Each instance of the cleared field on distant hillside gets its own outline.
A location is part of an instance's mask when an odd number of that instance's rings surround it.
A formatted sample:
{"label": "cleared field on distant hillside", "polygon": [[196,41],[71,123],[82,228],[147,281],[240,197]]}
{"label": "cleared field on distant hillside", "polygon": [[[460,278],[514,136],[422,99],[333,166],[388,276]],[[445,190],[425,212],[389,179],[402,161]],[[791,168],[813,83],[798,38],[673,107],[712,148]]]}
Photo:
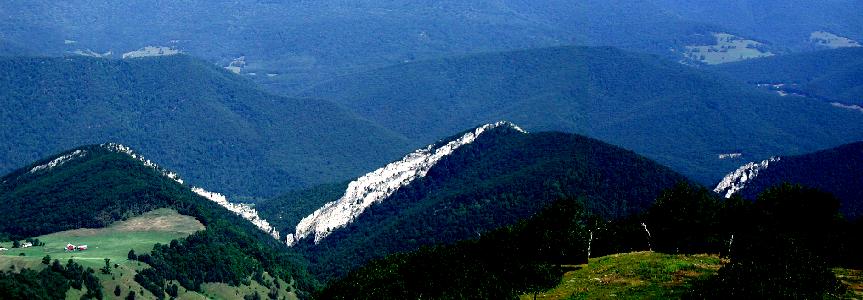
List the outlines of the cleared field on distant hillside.
{"label": "cleared field on distant hillside", "polygon": [[[46,246],[16,249],[0,252],[0,270],[9,270],[13,265],[15,269],[29,268],[38,270],[44,267],[41,262],[43,256],[48,255],[64,264],[71,259],[86,267],[93,268],[101,282],[105,299],[123,299],[131,290],[136,292],[138,299],[155,299],[152,293],[144,289],[134,279],[134,275],[148,265],[135,261],[128,261],[127,256],[130,249],[134,249],[137,254],[149,253],[156,243],[166,244],[175,239],[181,239],[206,228],[193,217],[182,215],[172,209],[158,209],[136,217],[115,223],[108,227],[97,229],[78,229],[49,234],[37,237]],[[204,283],[202,293],[190,292],[180,286],[178,299],[228,299],[239,298],[256,293],[265,299],[270,289],[252,280],[249,285],[234,287],[219,283]],[[295,295],[286,291],[291,288],[289,283],[279,280],[279,299],[296,299]],[[64,246],[69,243],[80,245],[88,245],[88,250],[71,252],[65,251]],[[84,290],[69,289],[66,299],[79,299]],[[105,265],[104,258],[110,259],[112,274],[102,274],[98,269]],[[113,291],[119,285],[121,292],[120,297],[115,297]],[[5,241],[0,244],[7,248],[11,246],[11,242]],[[264,278],[268,281],[273,281],[272,277],[265,273]]]}
{"label": "cleared field on distant hillside", "polygon": [[[134,281],[134,275],[147,265],[134,261],[128,261],[127,256],[130,249],[134,249],[138,253],[149,253],[156,243],[168,243],[172,240],[183,238],[197,231],[205,229],[203,225],[193,217],[182,215],[171,209],[158,209],[136,217],[115,223],[108,227],[96,229],[78,229],[53,233],[37,237],[45,246],[16,249],[0,252],[0,270],[29,268],[37,270],[43,268],[41,261],[44,256],[48,255],[64,264],[71,259],[86,267],[95,269],[103,287],[104,297],[112,300],[114,287],[120,286],[121,297],[125,297],[130,289],[135,291],[140,299],[150,299],[154,296]],[[88,250],[69,252],[63,248],[69,243],[88,246]],[[112,275],[101,274],[98,269],[105,265],[104,258],[109,258],[112,266]],[[70,288],[66,299],[78,299],[84,292]],[[12,243],[7,241],[0,244],[8,248]]]}
{"label": "cleared field on distant hillside", "polygon": [[684,55],[688,58],[708,64],[718,64],[739,61],[747,59],[762,57],[773,56],[774,54],[769,51],[761,49],[764,45],[756,41],[743,38],[726,33],[713,33],[716,40],[716,45],[701,45],[687,46]]}
{"label": "cleared field on distant hillside", "polygon": [[[114,262],[126,261],[129,250],[133,249],[138,253],[149,253],[156,243],[168,244],[171,240],[185,237],[197,231],[205,229],[203,225],[193,217],[181,215],[170,209],[158,209],[137,217],[115,223],[108,227],[97,229],[79,229],[59,232],[36,237],[42,242],[46,244],[42,247],[33,247],[0,252],[0,269],[7,269],[13,261],[27,265],[26,261],[39,263],[44,255],[50,255],[52,259],[59,259],[62,263],[69,259],[74,259],[83,265],[95,268],[103,266],[105,257]],[[76,245],[87,245],[89,250],[81,251],[67,251],[63,248],[70,243]],[[8,248],[11,242],[3,242],[2,245]],[[19,256],[23,253],[24,257]]]}

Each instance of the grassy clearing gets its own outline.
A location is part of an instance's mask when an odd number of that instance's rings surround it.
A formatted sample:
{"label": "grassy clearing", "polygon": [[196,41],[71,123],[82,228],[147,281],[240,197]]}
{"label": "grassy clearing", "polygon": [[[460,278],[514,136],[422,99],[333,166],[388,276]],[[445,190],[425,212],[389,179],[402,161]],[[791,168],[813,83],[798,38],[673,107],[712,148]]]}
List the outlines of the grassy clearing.
{"label": "grassy clearing", "polygon": [[727,33],[713,33],[716,40],[716,45],[686,46],[685,56],[691,59],[699,61],[708,64],[718,64],[731,62],[760,57],[772,56],[774,54],[768,51],[759,49],[764,45],[756,41],[746,39]]}
{"label": "grassy clearing", "polygon": [[[117,268],[112,268],[112,274],[108,275],[102,274],[97,271],[97,275],[102,283],[105,299],[123,299],[128,295],[130,290],[134,290],[138,299],[155,299],[154,295],[148,291],[144,289],[141,285],[134,281],[134,275],[148,265],[139,262],[126,260],[126,261],[119,263]],[[80,299],[74,295],[80,294],[77,290],[71,289],[67,294],[67,300]],[[113,294],[114,288],[120,286],[121,293],[119,297]]]}
{"label": "grassy clearing", "polygon": [[[271,290],[255,281],[251,281],[251,284],[247,286],[242,285],[237,287],[233,287],[223,283],[206,283],[202,285],[204,297],[211,299],[240,299],[247,295],[251,295],[256,292],[260,295],[262,299],[267,299],[267,294]],[[290,292],[291,288],[289,284],[279,279],[280,288],[279,291],[278,299],[296,300],[297,298],[293,292]],[[265,274],[264,279],[271,282],[274,279],[267,274]],[[179,299],[199,299],[197,298],[189,298],[181,296]]]}
{"label": "grassy clearing", "polygon": [[[117,222],[106,228],[94,229],[78,229],[54,233],[37,237],[45,245],[41,247],[33,247],[0,252],[0,270],[9,270],[13,265],[16,269],[29,268],[37,270],[46,267],[40,262],[46,254],[64,263],[71,258],[83,266],[97,270],[103,266],[105,257],[111,260],[112,274],[103,274],[96,272],[101,281],[106,299],[122,299],[133,289],[136,293],[139,299],[151,299],[155,298],[151,293],[143,289],[134,279],[134,275],[147,265],[134,261],[129,261],[126,256],[131,248],[140,253],[149,253],[155,243],[168,243],[172,240],[185,237],[205,227],[193,217],[182,215],[171,209],[158,209],[128,220]],[[87,244],[89,249],[85,251],[67,252],[64,248],[68,242],[76,245]],[[67,293],[67,299],[78,299],[84,292],[72,289]],[[112,292],[118,285],[121,290],[121,296],[116,298]],[[11,245],[11,242],[2,242],[0,245]]]}
{"label": "grassy clearing", "polygon": [[[568,272],[564,275],[560,284],[553,289],[537,295],[537,299],[659,299],[678,298],[697,280],[713,275],[726,261],[714,255],[670,255],[651,252],[633,252],[635,253],[618,254],[590,259],[588,264],[576,266],[576,269]],[[521,299],[533,299],[533,295],[523,295]]]}
{"label": "grassy clearing", "polygon": [[837,48],[850,47],[861,47],[861,45],[856,41],[849,39],[845,37],[839,36],[829,32],[821,31],[817,31],[810,34],[810,41],[815,44],[833,49]]}
{"label": "grassy clearing", "polygon": [[[54,233],[37,237],[40,241],[46,244],[42,247],[33,247],[0,252],[0,267],[7,267],[11,264],[32,265],[32,261],[38,262],[46,255],[50,255],[52,259],[59,259],[62,263],[71,258],[85,266],[96,268],[103,266],[105,258],[109,258],[112,262],[117,263],[126,261],[129,250],[133,249],[138,253],[149,253],[155,243],[168,243],[173,239],[177,239],[185,237],[196,231],[203,230],[204,226],[192,217],[181,215],[172,209],[159,209],[125,221],[117,222],[106,228],[92,229],[78,229]],[[76,245],[88,245],[89,250],[69,252],[64,247],[69,243]],[[2,245],[9,245],[11,242],[3,242]],[[23,253],[24,257],[19,256]]]}

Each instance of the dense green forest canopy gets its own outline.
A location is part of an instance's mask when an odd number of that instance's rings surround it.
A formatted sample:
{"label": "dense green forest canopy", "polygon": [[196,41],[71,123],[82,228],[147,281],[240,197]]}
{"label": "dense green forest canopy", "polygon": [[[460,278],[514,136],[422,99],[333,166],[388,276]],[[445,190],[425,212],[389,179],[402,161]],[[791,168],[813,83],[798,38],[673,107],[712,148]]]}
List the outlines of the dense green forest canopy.
{"label": "dense green forest canopy", "polygon": [[577,199],[561,198],[526,220],[487,233],[476,239],[445,246],[425,247],[409,253],[395,254],[373,261],[331,284],[316,296],[322,299],[403,299],[428,297],[439,299],[468,298],[483,299],[512,299],[523,293],[540,291],[554,286],[562,273],[561,264],[586,263],[589,239],[586,214]]}
{"label": "dense green forest canopy", "polygon": [[[491,53],[407,63],[340,77],[306,91],[301,95],[326,99],[340,103],[396,132],[423,140],[434,140],[476,124],[504,120],[512,121],[530,131],[555,130],[582,134],[633,150],[668,166],[705,185],[712,185],[747,160],[759,160],[779,154],[800,154],[863,139],[863,114],[800,97],[780,97],[739,82],[732,77],[705,72],[651,55],[633,53],[607,47],[556,47],[509,52]],[[718,159],[719,154],[741,152],[745,157],[734,159]]]}
{"label": "dense green forest canopy", "polygon": [[0,125],[0,171],[7,172],[48,155],[84,144],[114,142],[126,144],[186,176],[189,183],[230,195],[255,196],[273,196],[289,190],[352,177],[407,150],[405,138],[364,120],[330,102],[307,99],[302,100],[274,96],[261,91],[251,81],[194,58],[182,56],[116,60],[79,57],[57,58],[0,57]]}
{"label": "dense green forest canopy", "polygon": [[64,267],[57,259],[51,262],[50,257],[45,257],[41,263],[50,266],[37,272],[31,269],[0,271],[0,294],[9,299],[31,299],[40,300],[65,299],[70,288],[78,290],[87,289],[80,299],[103,299],[105,295],[99,279],[94,275],[95,271],[91,268],[86,268],[70,259]]}

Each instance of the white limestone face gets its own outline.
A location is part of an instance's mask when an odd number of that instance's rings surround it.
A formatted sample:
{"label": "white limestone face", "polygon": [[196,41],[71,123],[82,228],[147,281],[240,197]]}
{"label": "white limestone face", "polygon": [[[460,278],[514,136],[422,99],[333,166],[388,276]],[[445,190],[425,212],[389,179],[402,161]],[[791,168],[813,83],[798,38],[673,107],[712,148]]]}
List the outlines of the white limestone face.
{"label": "white limestone face", "polygon": [[234,59],[225,67],[224,68],[235,74],[240,74],[242,70],[246,65],[245,56],[241,56]]}
{"label": "white limestone face", "polygon": [[433,144],[409,154],[400,160],[387,165],[350,182],[343,196],[337,200],[327,203],[307,217],[303,218],[297,226],[294,234],[287,234],[286,243],[291,246],[310,235],[314,235],[314,240],[316,244],[329,235],[332,231],[345,226],[354,220],[370,206],[383,200],[391,195],[400,188],[409,184],[415,180],[424,177],[433,166],[443,158],[451,154],[457,149],[474,141],[482,134],[488,130],[503,126],[507,126],[525,134],[525,131],[512,123],[502,121],[491,124],[486,124],[466,133],[458,138],[436,148]]}
{"label": "white limestone face", "polygon": [[33,167],[28,173],[33,173],[38,172],[44,170],[49,170],[55,167],[65,164],[65,163],[77,158],[83,157],[88,153],[84,150],[76,150],[68,154],[63,155],[54,159],[47,163]]}
{"label": "white limestone face", "polygon": [[758,162],[750,162],[740,167],[733,172],[726,175],[713,191],[722,195],[726,198],[730,198],[731,196],[745,187],[746,183],[752,180],[758,175],[759,171],[765,169],[773,162],[779,161],[781,157],[771,157],[771,158]]}
{"label": "white limestone face", "polygon": [[90,57],[99,58],[110,58],[113,53],[112,51],[108,51],[104,53],[99,53],[94,51],[90,49],[78,49],[76,50],[71,52],[71,54]]}
{"label": "white limestone face", "polygon": [[729,153],[719,154],[718,157],[720,160],[727,159],[731,159],[738,158],[742,156],[742,153],[738,153],[736,152],[734,153]]}
{"label": "white limestone face", "polygon": [[128,52],[123,54],[122,57],[123,59],[134,58],[148,57],[157,56],[166,56],[180,54],[180,50],[176,49],[172,47],[156,46],[146,46],[146,47],[133,51]]}
{"label": "white limestone face", "polygon": [[840,103],[836,102],[832,102],[831,104],[832,106],[844,109],[852,110],[861,112],[862,114],[863,112],[863,107],[862,107],[858,105],[847,105]]}
{"label": "white limestone face", "polygon": [[197,194],[214,202],[234,213],[247,220],[260,229],[273,237],[274,239],[279,240],[280,236],[279,232],[264,219],[259,216],[257,211],[250,205],[242,203],[232,203],[227,200],[227,197],[219,193],[210,192],[198,187],[192,187],[191,190]]}

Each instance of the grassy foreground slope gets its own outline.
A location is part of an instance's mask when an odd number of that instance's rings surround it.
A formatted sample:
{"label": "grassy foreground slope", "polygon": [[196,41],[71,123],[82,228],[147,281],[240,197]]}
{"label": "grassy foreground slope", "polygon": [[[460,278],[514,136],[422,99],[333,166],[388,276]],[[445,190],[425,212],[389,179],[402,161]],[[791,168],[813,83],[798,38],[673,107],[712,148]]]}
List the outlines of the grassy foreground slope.
{"label": "grassy foreground slope", "polygon": [[[659,299],[680,298],[696,280],[703,279],[715,274],[726,261],[714,255],[672,255],[653,252],[634,252],[606,256],[590,259],[588,264],[576,266],[570,271],[564,274],[559,285],[553,289],[538,293],[536,299]],[[533,299],[534,295],[521,295],[521,299]]]}
{"label": "grassy foreground slope", "polygon": [[[536,299],[677,299],[683,297],[699,280],[703,280],[715,274],[729,260],[713,255],[704,254],[688,255],[675,255],[652,252],[635,252],[609,255],[590,259],[588,264],[573,266],[574,269],[565,273],[556,287],[536,294]],[[863,272],[856,270],[837,268],[833,270],[839,279],[849,287],[846,297],[851,300],[863,296]],[[534,294],[524,294],[520,298],[524,300],[534,299]]]}

